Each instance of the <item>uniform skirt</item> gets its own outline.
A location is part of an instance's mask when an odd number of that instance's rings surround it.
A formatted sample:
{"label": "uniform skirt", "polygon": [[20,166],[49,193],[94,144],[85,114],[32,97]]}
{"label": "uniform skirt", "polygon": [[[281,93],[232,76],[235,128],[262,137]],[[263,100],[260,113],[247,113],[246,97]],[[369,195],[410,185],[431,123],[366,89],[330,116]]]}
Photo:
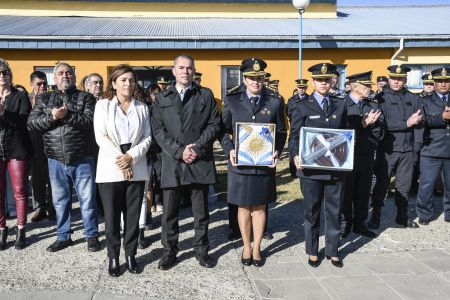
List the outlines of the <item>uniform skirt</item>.
{"label": "uniform skirt", "polygon": [[276,188],[275,175],[254,175],[240,174],[229,172],[228,175],[228,191],[227,202],[239,206],[249,206],[264,205],[276,200]]}

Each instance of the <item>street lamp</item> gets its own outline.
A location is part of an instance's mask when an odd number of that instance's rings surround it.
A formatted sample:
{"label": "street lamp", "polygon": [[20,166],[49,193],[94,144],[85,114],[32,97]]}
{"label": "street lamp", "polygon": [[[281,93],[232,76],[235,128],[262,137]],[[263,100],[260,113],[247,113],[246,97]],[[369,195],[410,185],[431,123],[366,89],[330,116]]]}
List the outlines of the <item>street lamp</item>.
{"label": "street lamp", "polygon": [[298,10],[299,14],[299,59],[298,66],[299,70],[298,75],[299,73],[299,79],[303,78],[302,77],[302,14],[304,13],[310,2],[310,0],[292,0],[292,3],[294,7]]}

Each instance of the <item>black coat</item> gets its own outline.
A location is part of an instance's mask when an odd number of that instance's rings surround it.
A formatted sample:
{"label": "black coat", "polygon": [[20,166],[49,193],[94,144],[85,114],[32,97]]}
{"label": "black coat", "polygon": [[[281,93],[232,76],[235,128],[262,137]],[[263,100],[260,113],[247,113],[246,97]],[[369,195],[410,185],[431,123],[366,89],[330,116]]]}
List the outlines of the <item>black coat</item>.
{"label": "black coat", "polygon": [[375,97],[379,104],[385,118],[387,130],[384,138],[380,145],[382,151],[387,153],[398,152],[402,152],[419,151],[423,140],[423,124],[407,128],[407,120],[411,115],[419,110],[423,110],[419,96],[410,92],[405,89],[396,92],[389,88],[386,88]]}
{"label": "black coat", "polygon": [[345,99],[347,107],[347,128],[355,130],[355,155],[373,154],[377,149],[379,142],[384,138],[385,124],[383,115],[380,115],[379,119],[375,123],[364,128],[361,122],[364,115],[372,110],[378,110],[378,104],[363,100],[360,107],[358,107],[349,95],[346,95]]}
{"label": "black coat", "polygon": [[[93,117],[96,102],[93,95],[79,90],[74,87],[67,90],[65,94],[59,90],[39,95],[38,99],[29,116],[28,121],[28,126],[29,130],[37,130],[43,133],[45,151],[48,157],[59,161],[65,164],[69,164],[87,157],[94,157],[96,145],[94,138],[93,127]],[[60,120],[53,120],[51,109],[61,107],[65,102],[68,110],[64,118]]]}
{"label": "black coat", "polygon": [[435,92],[430,96],[423,98],[423,104],[425,112],[426,124],[424,135],[424,143],[421,151],[421,155],[428,156],[446,158],[450,158],[450,121],[443,121],[442,114],[445,108],[445,104],[439,96]]}
{"label": "black coat", "polygon": [[292,97],[288,99],[287,106],[287,116],[290,123],[292,122],[292,113],[295,108],[295,104],[300,101],[309,97],[309,95],[305,93],[303,96],[304,97],[301,97],[297,94]]}
{"label": "black coat", "polygon": [[31,104],[27,94],[12,87],[10,94],[6,98],[7,101],[4,113],[0,118],[0,126],[5,129],[5,133],[8,158],[12,159],[25,160],[32,157],[33,154],[31,141],[27,127],[27,122],[28,116],[31,110]]}
{"label": "black coat", "polygon": [[[222,132],[220,140],[224,153],[228,156],[230,151],[235,148],[236,128],[236,122],[272,123],[276,124],[275,145],[275,150],[281,155],[283,149],[285,144],[287,135],[286,131],[284,109],[284,104],[280,97],[264,89],[263,90],[254,113],[245,91],[229,95],[225,98],[224,105],[221,116]],[[228,165],[228,171],[240,174],[275,174],[275,168],[246,166],[232,166],[229,160]],[[231,133],[232,139],[229,138]]]}
{"label": "black coat", "polygon": [[[347,128],[347,118],[346,103],[342,99],[331,97],[330,98],[328,110],[328,114],[326,114],[317,102],[313,94],[306,99],[297,102],[293,111],[290,132],[290,140],[289,142],[290,154],[292,158],[299,155],[299,147],[300,131],[302,127],[330,128],[337,129],[343,129]],[[345,176],[345,172],[339,171],[322,170],[314,169],[305,169],[297,171],[297,176],[310,179],[327,180],[340,179]]]}
{"label": "black coat", "polygon": [[[170,188],[193,183],[206,184],[213,184],[216,180],[216,172],[213,153],[213,144],[220,131],[220,121],[216,102],[210,89],[193,85],[192,90],[188,91],[182,102],[174,85],[157,95],[152,111],[152,119],[153,133],[156,141],[162,149],[162,165],[161,188]],[[191,164],[187,164],[182,161],[182,154],[186,145],[195,143],[194,151],[198,154],[198,158]]]}

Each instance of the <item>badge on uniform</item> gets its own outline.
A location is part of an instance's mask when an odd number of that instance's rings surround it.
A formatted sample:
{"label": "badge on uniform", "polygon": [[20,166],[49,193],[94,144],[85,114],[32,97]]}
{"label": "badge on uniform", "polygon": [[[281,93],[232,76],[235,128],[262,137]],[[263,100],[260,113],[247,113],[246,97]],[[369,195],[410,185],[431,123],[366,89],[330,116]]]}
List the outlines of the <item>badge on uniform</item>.
{"label": "badge on uniform", "polygon": [[261,114],[265,115],[264,114],[270,115],[271,114],[270,110],[269,110],[266,108],[264,108],[261,112]]}
{"label": "badge on uniform", "polygon": [[332,118],[335,119],[338,117],[336,115],[332,115]]}

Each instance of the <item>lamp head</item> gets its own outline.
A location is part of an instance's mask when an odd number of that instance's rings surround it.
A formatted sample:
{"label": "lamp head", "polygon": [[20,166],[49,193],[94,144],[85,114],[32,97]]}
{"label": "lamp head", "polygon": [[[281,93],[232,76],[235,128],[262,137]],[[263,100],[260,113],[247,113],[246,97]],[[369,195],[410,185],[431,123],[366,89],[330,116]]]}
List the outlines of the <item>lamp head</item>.
{"label": "lamp head", "polygon": [[295,8],[300,11],[304,11],[309,5],[310,4],[310,0],[292,0],[292,3]]}

